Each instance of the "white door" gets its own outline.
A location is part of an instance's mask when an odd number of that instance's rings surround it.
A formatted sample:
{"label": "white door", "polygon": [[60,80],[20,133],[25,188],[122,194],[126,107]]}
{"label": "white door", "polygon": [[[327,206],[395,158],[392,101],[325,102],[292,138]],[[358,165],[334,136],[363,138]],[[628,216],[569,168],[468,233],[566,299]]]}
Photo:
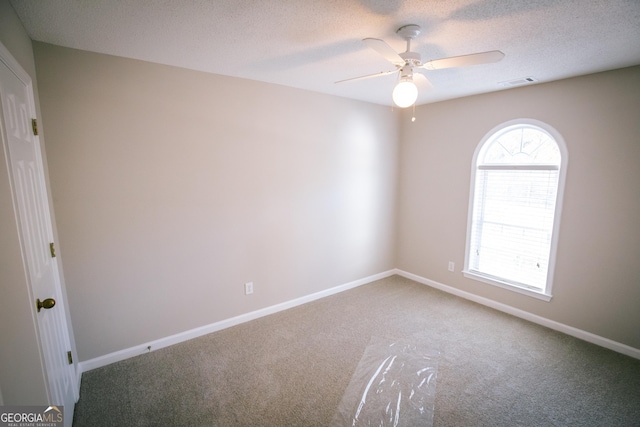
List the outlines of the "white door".
{"label": "white door", "polygon": [[[61,290],[57,261],[52,252],[53,234],[39,140],[34,134],[32,119],[35,115],[33,95],[30,79],[12,58],[7,58],[8,52],[0,45],[0,92],[2,113],[0,130],[11,176],[11,181],[24,262],[27,268],[27,277],[30,285],[33,305],[24,309],[32,310],[37,324],[42,355],[48,381],[49,405],[64,405],[66,426],[71,424],[77,392],[75,364],[70,363],[68,353],[71,349],[69,331],[66,320],[66,309]],[[38,311],[36,307],[36,300],[45,301],[45,306]],[[56,304],[46,309],[54,300]]]}

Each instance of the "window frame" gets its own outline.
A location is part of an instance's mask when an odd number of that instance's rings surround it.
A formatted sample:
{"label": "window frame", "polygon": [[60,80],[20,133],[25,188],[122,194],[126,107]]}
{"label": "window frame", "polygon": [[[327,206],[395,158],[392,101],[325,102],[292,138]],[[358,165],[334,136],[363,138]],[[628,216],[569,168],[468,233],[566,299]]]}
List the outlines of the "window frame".
{"label": "window frame", "polygon": [[[463,275],[468,278],[549,302],[552,298],[552,291],[556,260],[562,209],[564,197],[564,191],[568,161],[568,151],[563,138],[558,131],[546,123],[534,119],[520,118],[505,122],[496,126],[483,136],[475,150],[471,164],[471,170],[466,238],[465,259]],[[533,127],[549,135],[556,143],[560,152],[560,160],[554,216],[546,282],[544,289],[540,291],[526,287],[522,287],[509,282],[504,278],[494,276],[469,269],[470,261],[470,248],[472,236],[473,211],[476,194],[475,193],[476,176],[479,168],[478,158],[484,146],[506,132],[521,127]]]}

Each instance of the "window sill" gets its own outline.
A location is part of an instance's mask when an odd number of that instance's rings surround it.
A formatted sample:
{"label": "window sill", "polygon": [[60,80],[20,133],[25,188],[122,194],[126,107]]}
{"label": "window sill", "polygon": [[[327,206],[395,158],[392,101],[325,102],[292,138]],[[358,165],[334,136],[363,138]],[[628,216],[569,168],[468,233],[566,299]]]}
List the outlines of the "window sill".
{"label": "window sill", "polygon": [[463,273],[465,277],[495,286],[538,299],[548,302],[552,299],[552,295],[517,286],[504,282],[497,280],[490,276],[484,275],[480,273],[472,271],[464,270]]}

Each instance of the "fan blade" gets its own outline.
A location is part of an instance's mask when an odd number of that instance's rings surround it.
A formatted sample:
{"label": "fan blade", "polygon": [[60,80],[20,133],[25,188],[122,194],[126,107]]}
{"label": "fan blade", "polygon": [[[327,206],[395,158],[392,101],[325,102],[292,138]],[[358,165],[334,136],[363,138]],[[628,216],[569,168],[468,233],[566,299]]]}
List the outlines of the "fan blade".
{"label": "fan blade", "polygon": [[345,82],[358,80],[376,77],[383,76],[395,73],[399,71],[400,70],[393,70],[391,71],[385,71],[373,74],[356,77],[334,82],[336,84]]}
{"label": "fan blade", "polygon": [[422,67],[429,70],[433,70],[474,65],[498,62],[504,58],[505,54],[500,51],[495,50],[486,52],[466,55],[434,60],[429,61],[422,65]]}
{"label": "fan blade", "polygon": [[429,89],[433,87],[432,83],[429,80],[423,73],[420,69],[416,69],[417,73],[414,73],[414,78],[419,85],[426,87],[424,88]]}
{"label": "fan blade", "polygon": [[382,40],[373,38],[366,38],[362,40],[369,48],[374,50],[384,57],[387,60],[398,67],[402,67],[405,63],[404,59],[392,48],[388,44]]}

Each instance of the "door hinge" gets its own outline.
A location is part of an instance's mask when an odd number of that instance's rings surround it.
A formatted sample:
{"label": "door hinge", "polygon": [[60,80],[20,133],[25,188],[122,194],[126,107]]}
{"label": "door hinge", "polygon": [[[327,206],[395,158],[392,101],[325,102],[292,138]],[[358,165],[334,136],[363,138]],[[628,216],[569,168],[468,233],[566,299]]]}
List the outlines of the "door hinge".
{"label": "door hinge", "polygon": [[70,351],[67,352],[68,364],[73,364],[72,352]]}
{"label": "door hinge", "polygon": [[50,246],[50,253],[52,258],[55,258],[56,256],[54,242],[51,242],[49,246]]}
{"label": "door hinge", "polygon": [[37,119],[32,119],[32,127],[33,133],[36,137],[38,134],[38,132]]}

